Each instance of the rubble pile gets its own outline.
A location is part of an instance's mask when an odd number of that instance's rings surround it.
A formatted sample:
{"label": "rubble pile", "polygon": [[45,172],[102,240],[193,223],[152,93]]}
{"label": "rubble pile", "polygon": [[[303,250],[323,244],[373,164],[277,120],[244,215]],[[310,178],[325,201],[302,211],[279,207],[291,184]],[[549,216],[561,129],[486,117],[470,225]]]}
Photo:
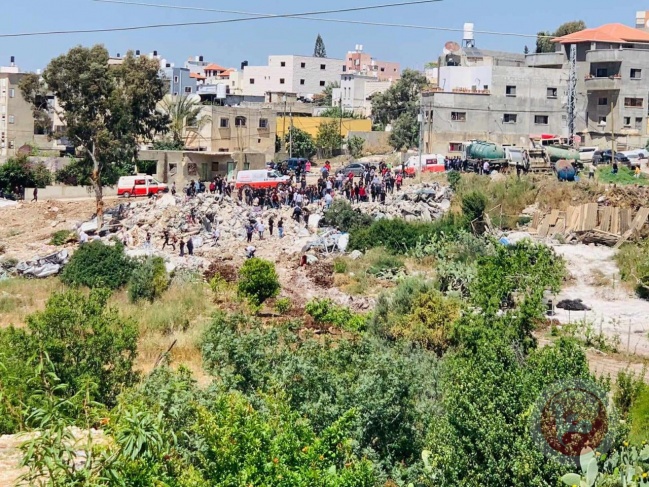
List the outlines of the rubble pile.
{"label": "rubble pile", "polygon": [[391,201],[386,204],[368,202],[359,204],[361,211],[370,215],[377,219],[388,218],[402,218],[408,221],[415,221],[430,222],[439,218],[450,209],[452,193],[449,187],[444,187],[435,182],[427,184],[413,186],[402,192],[393,194]]}

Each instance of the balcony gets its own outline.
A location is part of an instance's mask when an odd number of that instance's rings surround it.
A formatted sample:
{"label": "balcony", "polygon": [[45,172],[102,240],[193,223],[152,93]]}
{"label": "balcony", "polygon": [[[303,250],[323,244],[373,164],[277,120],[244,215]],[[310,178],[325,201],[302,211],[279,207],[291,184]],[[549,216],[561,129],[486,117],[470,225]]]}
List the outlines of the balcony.
{"label": "balcony", "polygon": [[586,62],[591,63],[629,63],[639,65],[646,64],[649,60],[649,49],[639,49],[600,49],[587,51],[586,56]]}
{"label": "balcony", "polygon": [[621,75],[617,75],[606,77],[595,77],[591,75],[587,75],[585,78],[585,86],[588,91],[619,91],[622,83]]}
{"label": "balcony", "polygon": [[563,52],[553,52],[549,53],[538,53],[530,54],[526,55],[525,60],[528,67],[546,68],[550,68],[561,67],[566,62],[566,58]]}

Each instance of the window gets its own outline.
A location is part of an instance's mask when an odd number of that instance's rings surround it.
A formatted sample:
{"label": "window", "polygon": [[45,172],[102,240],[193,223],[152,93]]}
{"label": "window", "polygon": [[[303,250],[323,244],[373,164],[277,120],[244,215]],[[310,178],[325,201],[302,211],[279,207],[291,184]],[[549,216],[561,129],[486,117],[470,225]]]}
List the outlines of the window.
{"label": "window", "polygon": [[250,163],[248,162],[244,162],[243,166],[244,170],[249,170],[250,168]]}
{"label": "window", "polygon": [[325,85],[325,81],[320,81],[320,86],[324,87]]}
{"label": "window", "polygon": [[268,128],[268,119],[264,118],[260,118],[259,121],[259,128],[265,129]]}
{"label": "window", "polygon": [[556,99],[558,94],[558,92],[557,88],[552,87],[548,87],[547,90],[547,98],[552,99]]}
{"label": "window", "polygon": [[513,124],[517,122],[517,114],[504,114],[503,119],[503,123],[508,123]]}
{"label": "window", "polygon": [[281,67],[285,67],[286,65],[286,64],[283,60],[280,64]]}
{"label": "window", "polygon": [[605,97],[602,97],[598,98],[598,106],[608,106],[608,99]]}
{"label": "window", "polygon": [[[631,123],[631,117],[624,117],[624,126],[626,127],[630,127]],[[604,117],[603,117],[604,119],[606,118]]]}
{"label": "window", "polygon": [[535,115],[534,120],[535,124],[542,125],[547,125],[549,122],[549,117],[546,115]]}
{"label": "window", "polygon": [[642,70],[640,69],[631,69],[630,72],[630,78],[633,79],[641,79],[642,77]]}
{"label": "window", "polygon": [[449,152],[462,152],[463,150],[463,143],[457,142],[450,142],[449,145]]}
{"label": "window", "polygon": [[184,90],[185,93],[192,93],[192,89],[189,85],[188,87],[185,87]]}
{"label": "window", "polygon": [[[607,122],[606,117],[607,116],[599,116],[598,119],[598,124],[601,125],[606,125]],[[629,125],[630,123],[630,118],[629,120]]]}
{"label": "window", "polygon": [[255,85],[255,80],[254,78],[250,78],[249,80],[249,84],[253,85],[254,83]]}
{"label": "window", "polygon": [[636,117],[635,120],[635,129],[638,130],[642,130],[643,122],[643,118],[640,117]]}
{"label": "window", "polygon": [[325,70],[326,69],[326,65],[325,64],[321,64],[320,67],[321,70]]}
{"label": "window", "polygon": [[10,140],[9,143],[9,149],[13,149],[14,147],[15,142],[14,140]]}
{"label": "window", "polygon": [[301,63],[301,68],[305,68],[306,67],[306,63],[304,62]]}
{"label": "window", "polygon": [[643,98],[625,98],[624,105],[625,107],[636,108],[642,108],[643,106]]}
{"label": "window", "polygon": [[381,72],[385,72],[385,68],[383,67],[381,67],[380,70]]}
{"label": "window", "polygon": [[174,83],[178,83],[179,82],[179,78],[178,76],[174,76]]}
{"label": "window", "polygon": [[235,127],[246,127],[246,121],[247,123],[246,117],[241,116],[237,116],[235,119]]}
{"label": "window", "polygon": [[13,115],[9,115],[8,118],[8,123],[10,124],[14,124],[15,122],[15,116]]}
{"label": "window", "polygon": [[343,65],[342,70],[344,72],[346,72],[347,68],[347,66],[345,65]]}
{"label": "window", "polygon": [[451,112],[451,119],[452,121],[465,122],[466,120],[466,112]]}
{"label": "window", "polygon": [[305,83],[305,79],[300,79],[300,85],[304,85]]}
{"label": "window", "polygon": [[284,78],[280,78],[279,82],[281,83],[279,84],[285,84],[285,80]]}
{"label": "window", "polygon": [[15,90],[14,88],[10,88],[9,91],[9,98],[14,98],[15,96]]}
{"label": "window", "polygon": [[608,68],[597,68],[595,73],[595,77],[598,78],[602,78],[607,77],[609,76],[608,72]]}
{"label": "window", "polygon": [[507,85],[509,86],[506,86],[506,96],[515,97],[516,95],[516,86],[511,85]]}
{"label": "window", "polygon": [[222,117],[221,119],[220,117],[220,128],[228,128],[229,126],[229,119],[227,118]]}

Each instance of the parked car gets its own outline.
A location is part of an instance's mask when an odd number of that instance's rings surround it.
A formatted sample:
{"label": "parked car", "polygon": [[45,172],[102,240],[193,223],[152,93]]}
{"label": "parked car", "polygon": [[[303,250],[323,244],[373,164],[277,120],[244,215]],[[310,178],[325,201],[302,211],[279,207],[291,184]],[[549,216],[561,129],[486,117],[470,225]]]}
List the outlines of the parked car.
{"label": "parked car", "polygon": [[365,164],[358,162],[353,162],[335,172],[340,173],[347,175],[351,172],[355,177],[361,177],[365,171],[367,167]]}
{"label": "parked car", "polygon": [[123,176],[119,178],[117,192],[118,196],[122,196],[128,198],[132,196],[149,196],[168,191],[168,185],[159,182],[151,176],[147,175],[137,175],[135,176]]}
{"label": "parked car", "polygon": [[[619,164],[623,164],[629,166],[631,165],[631,161],[625,155],[620,152],[615,152],[615,159]],[[611,164],[612,159],[612,151],[610,149],[602,151],[601,159],[603,163]]]}

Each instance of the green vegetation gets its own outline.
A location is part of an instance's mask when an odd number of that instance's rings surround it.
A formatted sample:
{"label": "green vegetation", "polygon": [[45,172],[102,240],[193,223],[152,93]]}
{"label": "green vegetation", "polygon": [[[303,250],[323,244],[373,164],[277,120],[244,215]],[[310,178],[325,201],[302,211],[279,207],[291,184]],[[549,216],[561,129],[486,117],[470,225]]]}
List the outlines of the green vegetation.
{"label": "green vegetation", "polygon": [[347,144],[347,148],[351,156],[356,159],[362,157],[365,141],[362,137],[356,136],[348,137]]}
{"label": "green vegetation", "polygon": [[341,149],[343,138],[340,132],[340,126],[338,121],[333,120],[328,122],[321,122],[318,128],[318,132],[315,141],[316,147],[322,151],[323,157],[331,157],[335,149]]}
{"label": "green vegetation", "polygon": [[51,183],[51,173],[43,163],[36,163],[30,162],[27,156],[22,155],[15,157],[9,158],[4,164],[0,165],[0,188],[6,193],[14,193],[18,187],[24,188],[31,187],[42,188]]}
{"label": "green vegetation", "polygon": [[649,299],[649,242],[643,240],[637,243],[630,243],[623,246],[615,256],[615,259],[620,270],[620,276],[622,280],[635,290],[638,296],[644,299]]}
{"label": "green vegetation", "polygon": [[276,300],[275,305],[275,309],[278,313],[282,315],[285,314],[291,310],[292,306],[292,304],[290,298],[284,297],[286,298],[280,298]]}
{"label": "green vegetation", "polygon": [[133,270],[130,278],[128,292],[130,300],[134,303],[144,299],[152,302],[161,296],[168,287],[170,281],[163,258],[158,257],[149,257],[137,265]]}
{"label": "green vegetation", "polygon": [[580,20],[578,21],[572,21],[564,23],[557,28],[554,32],[546,31],[540,31],[537,36],[536,47],[536,53],[550,53],[555,52],[555,45],[552,41],[553,38],[560,37],[576,32],[578,32],[586,29],[586,25],[584,21]]}
{"label": "green vegetation", "polygon": [[247,260],[241,269],[239,274],[238,291],[240,295],[246,297],[253,306],[260,306],[268,299],[277,296],[280,290],[280,286],[274,264],[268,261],[257,258],[253,258]]}
{"label": "green vegetation", "polygon": [[91,288],[98,288],[119,289],[128,283],[134,266],[132,260],[125,255],[123,245],[117,243],[113,245],[106,245],[99,241],[94,241],[83,245],[75,252],[61,274],[61,280],[68,286],[85,286]]}
{"label": "green vegetation", "polygon": [[626,166],[618,164],[618,174],[613,174],[611,165],[598,167],[596,175],[598,181],[606,184],[629,185],[639,185],[644,186],[649,185],[649,179],[646,174],[640,172],[640,177],[636,179],[634,169],[631,169]]}
{"label": "green vegetation", "polygon": [[289,150],[289,145],[292,140],[292,153],[293,157],[298,157],[309,158],[316,154],[317,148],[312,136],[308,133],[296,127],[292,127],[288,129],[284,139],[284,145],[283,149],[288,152]]}
{"label": "green vegetation", "polygon": [[67,230],[60,230],[52,234],[50,241],[50,245],[61,246],[72,241],[77,241],[76,236],[74,232]]}
{"label": "green vegetation", "polygon": [[329,299],[316,299],[307,303],[305,307],[306,313],[312,317],[316,324],[327,325],[332,325],[339,328],[354,332],[361,331],[365,328],[367,318],[365,316],[352,313],[347,307],[339,306],[335,304]]}
{"label": "green vegetation", "polygon": [[355,229],[365,227],[371,224],[374,220],[368,215],[363,213],[357,208],[352,207],[345,199],[335,199],[329,209],[325,211],[322,221],[322,225],[331,226],[336,228],[343,232],[350,232]]}

